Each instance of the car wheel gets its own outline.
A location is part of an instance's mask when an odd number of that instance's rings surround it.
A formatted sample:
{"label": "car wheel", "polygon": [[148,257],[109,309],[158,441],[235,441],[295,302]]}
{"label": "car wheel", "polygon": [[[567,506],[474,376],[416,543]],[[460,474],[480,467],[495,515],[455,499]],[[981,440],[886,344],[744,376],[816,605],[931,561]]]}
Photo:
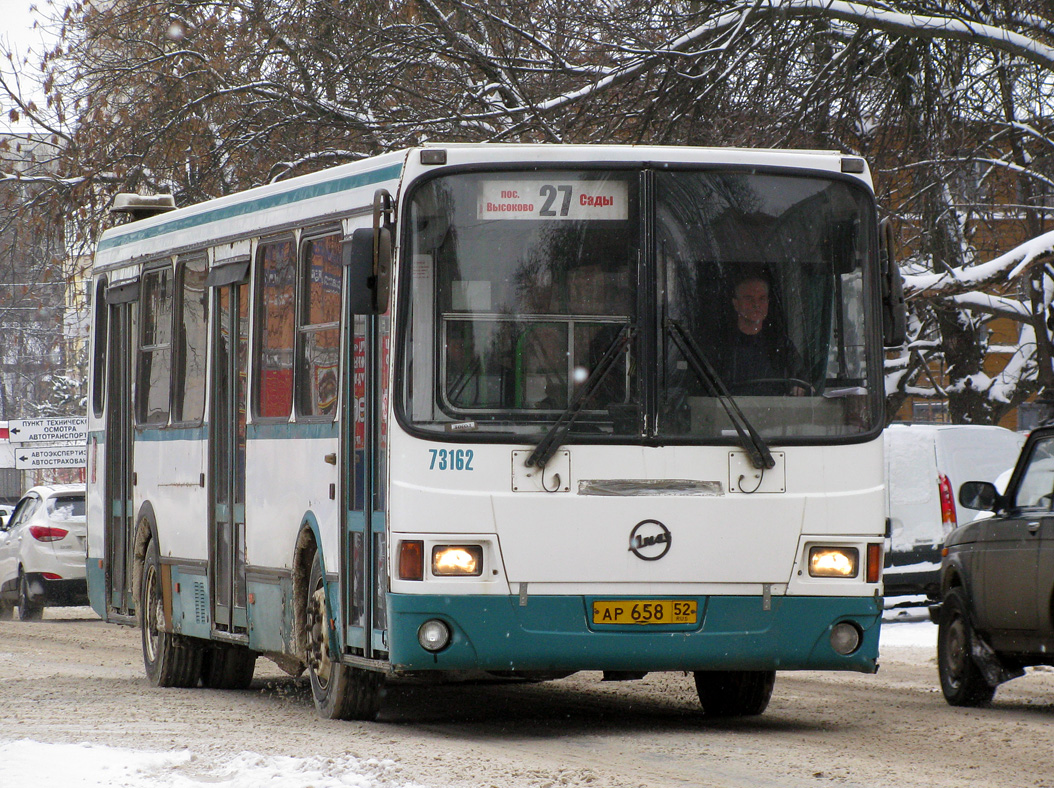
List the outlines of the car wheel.
{"label": "car wheel", "polygon": [[140,620],[144,665],[147,676],[156,687],[196,687],[201,676],[203,648],[196,643],[194,639],[165,631],[164,613],[159,556],[156,542],[152,540],[148,546],[141,577],[141,589]]}
{"label": "car wheel", "polygon": [[378,673],[334,662],[330,657],[329,638],[329,619],[320,558],[316,551],[312,562],[305,619],[308,631],[307,669],[314,702],[319,716],[326,719],[374,720],[378,713],[383,687],[383,677]]}
{"label": "car wheel", "polygon": [[28,577],[24,572],[20,572],[19,579],[19,594],[18,599],[19,615],[19,619],[23,621],[39,620],[43,619],[44,604],[39,598],[32,594],[32,590],[29,583]]}
{"label": "car wheel", "polygon": [[969,617],[969,608],[965,594],[961,588],[953,588],[946,593],[941,608],[941,615],[938,632],[937,653],[938,667],[942,691],[946,700],[950,705],[972,707],[988,705],[996,691],[985,679],[971,655],[972,642],[975,636]]}
{"label": "car wheel", "polygon": [[694,675],[698,696],[706,716],[714,717],[756,716],[764,712],[770,700],[774,687],[775,671],[740,671],[696,671]]}
{"label": "car wheel", "polygon": [[0,599],[0,620],[9,620],[13,618],[13,613],[14,605],[12,602]]}

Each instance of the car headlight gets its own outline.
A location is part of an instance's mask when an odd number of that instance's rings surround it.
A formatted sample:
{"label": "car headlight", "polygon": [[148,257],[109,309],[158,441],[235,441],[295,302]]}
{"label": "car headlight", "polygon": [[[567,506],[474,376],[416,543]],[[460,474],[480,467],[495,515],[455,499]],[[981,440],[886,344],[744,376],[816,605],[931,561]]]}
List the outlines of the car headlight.
{"label": "car headlight", "polygon": [[432,550],[432,574],[436,576],[478,576],[482,574],[482,547],[478,545],[435,545]]}
{"label": "car headlight", "polygon": [[814,546],[809,549],[809,576],[814,577],[843,578],[852,578],[857,576],[859,559],[858,549],[851,547]]}

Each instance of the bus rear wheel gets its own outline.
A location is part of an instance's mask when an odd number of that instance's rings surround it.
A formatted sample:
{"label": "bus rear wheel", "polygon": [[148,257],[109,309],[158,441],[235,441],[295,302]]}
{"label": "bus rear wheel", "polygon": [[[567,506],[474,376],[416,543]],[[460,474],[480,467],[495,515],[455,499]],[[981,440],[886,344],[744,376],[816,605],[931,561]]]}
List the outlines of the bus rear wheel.
{"label": "bus rear wheel", "polygon": [[257,657],[257,653],[241,645],[217,643],[213,643],[205,648],[203,656],[201,675],[203,685],[207,688],[240,690],[249,688],[254,674]]}
{"label": "bus rear wheel", "polygon": [[320,717],[327,719],[362,720],[374,720],[378,714],[384,678],[378,673],[342,664],[331,659],[329,615],[320,558],[316,551],[312,562],[305,619],[307,630],[307,670],[316,709]]}
{"label": "bus rear wheel", "polygon": [[145,672],[152,683],[159,687],[196,687],[201,676],[203,649],[191,639],[164,630],[164,612],[159,555],[156,542],[152,539],[148,546],[142,570],[141,581],[140,621]]}
{"label": "bus rear wheel", "polygon": [[775,671],[695,671],[694,676],[698,695],[705,715],[709,717],[721,717],[754,716],[763,713],[767,707],[772,694],[775,680]]}

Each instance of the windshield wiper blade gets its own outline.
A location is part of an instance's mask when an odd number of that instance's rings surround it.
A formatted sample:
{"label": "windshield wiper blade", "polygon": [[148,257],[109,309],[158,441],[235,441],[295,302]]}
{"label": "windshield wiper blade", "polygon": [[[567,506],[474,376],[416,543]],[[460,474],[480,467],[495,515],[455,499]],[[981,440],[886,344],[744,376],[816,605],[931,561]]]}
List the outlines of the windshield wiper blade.
{"label": "windshield wiper blade", "polygon": [[615,366],[615,362],[631,341],[636,331],[635,327],[628,323],[623,325],[568,406],[561,414],[525,461],[525,466],[544,468],[562,443],[571,426],[590,398]]}
{"label": "windshield wiper blade", "polygon": [[740,438],[742,446],[749,456],[754,467],[758,469],[771,469],[776,463],[766,443],[743,413],[722,380],[691,336],[674,319],[666,319],[667,332],[679,349],[699,379],[721,403]]}

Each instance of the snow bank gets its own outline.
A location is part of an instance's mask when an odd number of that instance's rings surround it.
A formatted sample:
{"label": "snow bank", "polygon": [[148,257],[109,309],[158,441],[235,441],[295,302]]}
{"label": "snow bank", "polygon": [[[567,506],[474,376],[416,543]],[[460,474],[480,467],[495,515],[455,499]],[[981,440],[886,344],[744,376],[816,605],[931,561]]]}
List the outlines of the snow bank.
{"label": "snow bank", "polygon": [[887,611],[880,630],[880,651],[887,647],[907,647],[932,649],[935,655],[937,639],[937,626],[928,619],[928,613],[924,619],[920,617],[906,614],[900,615]]}
{"label": "snow bank", "polygon": [[393,780],[394,762],[389,760],[363,759],[347,756],[297,758],[282,756],[268,756],[247,752],[214,760],[187,751],[151,752],[89,744],[48,744],[27,740],[0,742],[0,788],[13,788],[37,784],[45,771],[50,784],[83,788],[195,788],[202,786],[221,788],[260,788],[267,786],[292,788],[424,788],[418,785]]}

